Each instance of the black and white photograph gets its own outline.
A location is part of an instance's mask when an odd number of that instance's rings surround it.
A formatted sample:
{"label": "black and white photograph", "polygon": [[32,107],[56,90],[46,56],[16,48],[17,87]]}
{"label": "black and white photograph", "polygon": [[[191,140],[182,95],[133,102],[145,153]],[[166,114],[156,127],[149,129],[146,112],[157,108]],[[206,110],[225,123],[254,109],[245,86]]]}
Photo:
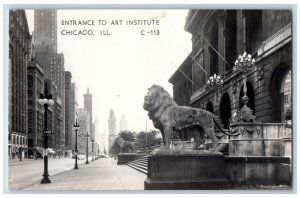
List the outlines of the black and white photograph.
{"label": "black and white photograph", "polygon": [[21,6],[5,5],[3,32],[7,31],[7,38],[4,42],[4,105],[7,109],[2,116],[8,120],[3,132],[4,162],[7,161],[7,167],[3,166],[7,194],[35,192],[41,193],[62,192],[72,193],[79,191],[98,193],[109,192],[136,192],[146,193],[184,190],[188,192],[200,193],[206,190],[219,191],[259,191],[291,193],[295,190],[294,143],[295,132],[293,114],[295,104],[294,95],[295,45],[294,41],[295,25],[295,11],[291,5],[262,7],[258,6],[235,8],[217,6],[209,8],[199,6],[179,8],[154,7],[111,8],[50,5]]}

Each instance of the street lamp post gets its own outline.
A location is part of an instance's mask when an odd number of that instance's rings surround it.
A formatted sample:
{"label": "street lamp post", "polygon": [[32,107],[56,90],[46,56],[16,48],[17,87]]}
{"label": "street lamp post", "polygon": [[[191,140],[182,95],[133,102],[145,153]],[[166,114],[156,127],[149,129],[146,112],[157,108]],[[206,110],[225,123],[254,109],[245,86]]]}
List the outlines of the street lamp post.
{"label": "street lamp post", "polygon": [[248,100],[247,93],[247,89],[246,82],[247,78],[245,73],[250,70],[252,70],[255,64],[255,60],[256,59],[252,58],[251,54],[247,54],[245,51],[243,55],[239,55],[238,59],[236,60],[234,65],[236,70],[242,71],[243,73],[243,80],[244,88],[243,92],[244,96],[243,96],[242,100],[244,103],[244,105],[246,105],[249,99]]}
{"label": "street lamp post", "polygon": [[90,143],[92,143],[92,161],[96,160],[94,158],[94,145],[95,141],[94,140]]}
{"label": "street lamp post", "polygon": [[253,114],[253,111],[247,105],[249,99],[247,95],[247,86],[246,81],[247,79],[246,72],[252,70],[254,67],[256,62],[254,58],[252,58],[251,54],[247,54],[245,51],[243,55],[239,55],[238,59],[235,62],[234,66],[234,70],[242,71],[243,73],[243,82],[244,86],[243,93],[242,101],[244,105],[238,113],[238,120],[241,120],[249,122],[250,121],[254,121],[255,117]]}
{"label": "street lamp post", "polygon": [[77,135],[79,128],[80,130],[80,126],[77,122],[77,118],[76,121],[76,122],[73,126],[74,129],[76,134],[75,135],[75,164],[74,169],[78,169],[78,163],[77,165],[78,156],[77,158],[78,154],[78,145],[77,147],[78,142],[77,144],[78,138],[78,133]]}
{"label": "street lamp post", "polygon": [[42,93],[39,98],[38,101],[39,104],[44,106],[44,144],[44,171],[43,178],[41,181],[42,184],[47,183],[51,183],[50,179],[47,177],[49,176],[48,171],[48,133],[49,133],[47,130],[47,113],[48,107],[54,104],[54,100],[52,99],[52,95],[48,93],[47,84],[46,82],[45,87],[44,96]]}
{"label": "street lamp post", "polygon": [[86,148],[87,146],[86,151],[86,164],[89,164],[88,157],[88,143],[89,137],[88,130],[86,136],[87,141],[87,145]]}

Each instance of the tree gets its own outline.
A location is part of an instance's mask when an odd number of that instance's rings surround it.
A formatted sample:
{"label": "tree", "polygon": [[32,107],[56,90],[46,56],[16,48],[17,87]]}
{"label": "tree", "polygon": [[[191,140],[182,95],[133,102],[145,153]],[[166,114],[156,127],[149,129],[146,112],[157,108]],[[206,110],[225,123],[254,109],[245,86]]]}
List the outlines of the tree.
{"label": "tree", "polygon": [[160,132],[155,130],[150,130],[152,131],[146,132],[146,133],[142,131],[143,132],[140,132],[137,136],[137,142],[142,146],[140,147],[148,146],[152,146],[156,145],[161,142],[162,142],[162,141],[161,137],[157,136],[161,133]]}
{"label": "tree", "polygon": [[118,135],[126,141],[135,142],[136,140],[135,141],[135,136],[133,132],[127,130],[123,131],[120,131],[122,132]]}

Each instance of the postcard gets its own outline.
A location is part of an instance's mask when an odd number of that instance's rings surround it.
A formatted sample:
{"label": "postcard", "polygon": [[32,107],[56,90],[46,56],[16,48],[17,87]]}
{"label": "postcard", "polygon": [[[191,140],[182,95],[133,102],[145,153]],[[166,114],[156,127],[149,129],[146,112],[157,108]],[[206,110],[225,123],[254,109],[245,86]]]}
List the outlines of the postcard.
{"label": "postcard", "polygon": [[293,30],[294,26],[292,9],[207,9],[193,8],[187,9],[147,8],[129,9],[72,8],[68,9],[52,7],[48,9],[8,9],[7,14],[7,26],[3,27],[8,31],[6,66],[7,70],[8,104],[7,119],[8,123],[7,140],[8,177],[7,181],[9,193],[65,191],[80,191],[105,192],[110,191],[191,190],[274,190],[291,191],[294,183],[293,151],[294,135],[292,113],[293,105]]}

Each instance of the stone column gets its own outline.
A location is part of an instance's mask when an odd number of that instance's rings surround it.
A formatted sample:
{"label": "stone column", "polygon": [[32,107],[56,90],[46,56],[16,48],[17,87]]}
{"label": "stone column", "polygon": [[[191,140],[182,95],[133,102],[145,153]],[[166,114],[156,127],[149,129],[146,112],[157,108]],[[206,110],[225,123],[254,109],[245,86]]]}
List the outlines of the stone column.
{"label": "stone column", "polygon": [[[207,81],[210,76],[209,77],[210,71],[210,55],[209,50],[210,48],[207,42],[203,42],[204,53],[204,57],[203,66],[207,73],[206,72],[205,78],[205,82],[207,82]],[[203,31],[203,34],[204,38],[208,38],[209,36],[209,32],[207,31]]]}
{"label": "stone column", "polygon": [[246,46],[245,39],[245,16],[242,10],[237,10],[237,54],[243,54],[245,50],[245,44]]}
{"label": "stone column", "polygon": [[[218,14],[218,48],[218,52],[225,60],[225,51],[224,47],[225,47],[224,28],[225,28],[224,26],[225,16],[226,12],[224,11],[220,11]],[[223,59],[218,55],[218,60],[219,74],[223,74],[225,71],[225,63]]]}

